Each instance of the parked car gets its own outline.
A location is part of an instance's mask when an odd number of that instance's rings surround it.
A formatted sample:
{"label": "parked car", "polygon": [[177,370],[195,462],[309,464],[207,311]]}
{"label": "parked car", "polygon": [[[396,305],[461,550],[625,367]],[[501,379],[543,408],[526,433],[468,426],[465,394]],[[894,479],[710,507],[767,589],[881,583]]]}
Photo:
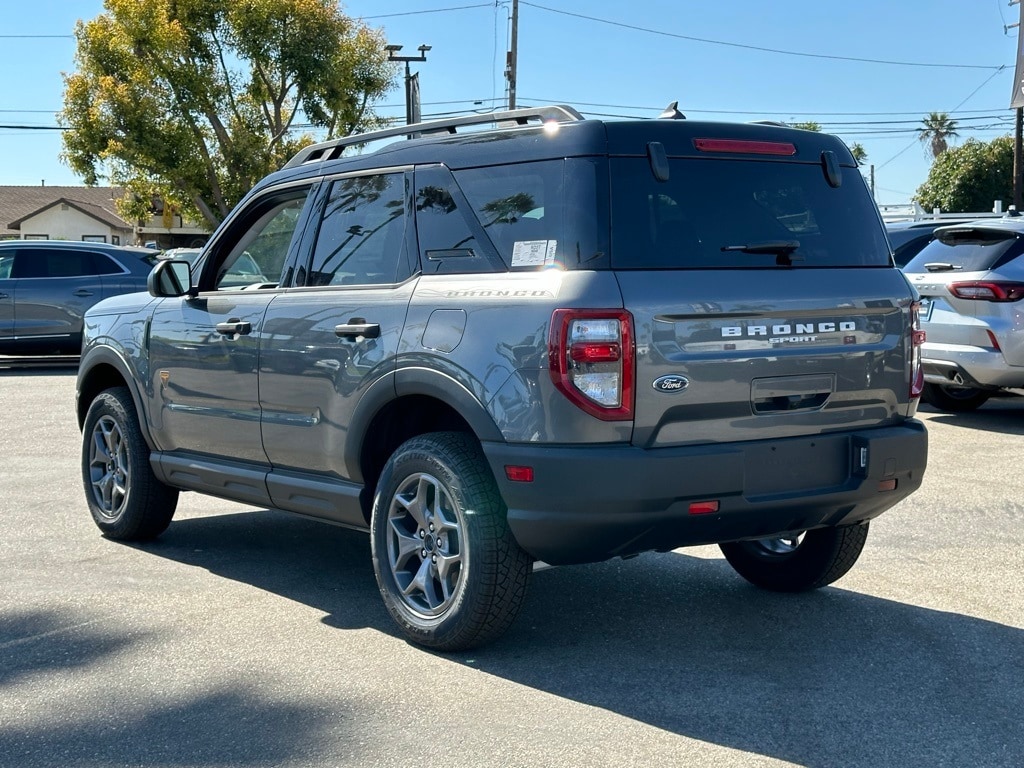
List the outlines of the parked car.
{"label": "parked car", "polygon": [[[261,268],[252,255],[247,252],[243,252],[234,260],[220,280],[219,285],[223,288],[232,287],[254,289],[261,289],[276,286],[276,283],[262,273]],[[188,262],[193,270],[202,267],[197,265],[203,249],[196,248],[183,248],[167,249],[159,254],[159,259],[170,260],[183,260]]]}
{"label": "parked car", "polygon": [[926,337],[922,352],[925,379],[924,400],[945,411],[969,411],[977,408],[993,396],[1011,388],[1024,388],[1024,257],[1024,218],[1010,216],[997,219],[987,219],[937,228],[934,239],[902,269],[922,298],[921,318]]}
{"label": "parked car", "polygon": [[155,254],[150,250],[79,241],[12,240],[0,242],[0,353],[10,355],[51,353],[77,355],[81,348],[83,317],[87,309],[104,298],[120,294],[146,290],[146,278],[156,261]]}
{"label": "parked car", "polygon": [[[250,191],[215,232],[195,267],[173,258],[156,265],[148,294],[110,299],[90,309],[77,391],[85,498],[102,534],[121,541],[155,538],[171,523],[180,490],[196,491],[366,530],[380,594],[407,639],[441,651],[465,649],[493,639],[509,626],[522,605],[534,560],[564,566],[715,542],[740,576],[763,588],[791,592],[821,588],[846,574],[860,556],[871,520],[919,488],[926,464],[927,434],[915,415],[921,387],[915,295],[892,261],[878,213],[849,149],[836,137],[774,125],[709,123],[677,119],[589,121],[570,108],[554,106],[390,128],[308,147]],[[237,284],[234,264],[250,259],[271,283]],[[391,139],[378,150],[348,153],[347,148]]]}
{"label": "parked car", "polygon": [[887,222],[885,226],[888,238],[893,250],[894,260],[897,267],[904,267],[931,239],[936,228],[962,222],[950,219],[938,220],[933,219],[924,221],[913,221]]}

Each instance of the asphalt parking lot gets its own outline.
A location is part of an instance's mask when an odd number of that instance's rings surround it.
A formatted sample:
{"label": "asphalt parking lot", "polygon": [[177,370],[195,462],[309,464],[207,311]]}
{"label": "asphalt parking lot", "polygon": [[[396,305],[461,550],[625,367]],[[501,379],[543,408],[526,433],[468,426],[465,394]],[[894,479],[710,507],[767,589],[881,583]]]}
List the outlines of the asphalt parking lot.
{"label": "asphalt parking lot", "polygon": [[90,520],[83,498],[79,466],[80,436],[73,414],[74,368],[66,368],[0,370],[0,766],[676,766],[1020,766],[1024,761],[1024,480],[1021,470],[1024,399],[994,400],[972,415],[922,413],[930,432],[930,465],[922,490],[874,522],[864,554],[853,570],[833,587],[797,597],[760,592],[739,578],[711,547],[535,573],[525,610],[501,642],[472,653],[447,656],[428,653],[398,639],[376,591],[366,536],[299,518],[186,493],[170,530],[156,543],[133,547],[102,539]]}

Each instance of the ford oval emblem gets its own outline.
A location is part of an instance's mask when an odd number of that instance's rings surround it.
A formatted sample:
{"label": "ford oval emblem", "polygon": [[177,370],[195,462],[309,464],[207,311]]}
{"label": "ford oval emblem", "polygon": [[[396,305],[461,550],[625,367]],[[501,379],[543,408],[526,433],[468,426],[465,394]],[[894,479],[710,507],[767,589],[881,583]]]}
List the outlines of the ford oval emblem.
{"label": "ford oval emblem", "polygon": [[655,390],[668,393],[685,391],[689,385],[689,381],[685,376],[673,374],[659,377],[654,381],[652,385]]}

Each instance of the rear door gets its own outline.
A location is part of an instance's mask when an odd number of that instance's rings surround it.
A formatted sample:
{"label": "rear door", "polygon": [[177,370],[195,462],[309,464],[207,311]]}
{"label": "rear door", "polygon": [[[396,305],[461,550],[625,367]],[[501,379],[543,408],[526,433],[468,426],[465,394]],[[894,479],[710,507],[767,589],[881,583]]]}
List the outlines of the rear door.
{"label": "rear door", "polygon": [[[261,341],[260,400],[263,442],[269,459],[275,468],[352,479],[355,471],[348,468],[344,445],[356,406],[367,390],[394,370],[399,341],[415,283],[409,192],[411,173],[394,172],[351,175],[330,180],[323,215],[308,257],[296,271],[297,286],[276,297],[267,311]],[[296,501],[287,497],[289,488],[272,486],[276,504],[294,509]]]}
{"label": "rear door", "polygon": [[896,418],[909,400],[907,338],[910,292],[900,273],[889,266],[888,244],[858,170],[844,167],[840,184],[831,184],[821,162],[805,163],[757,157],[743,158],[672,158],[670,179],[657,181],[646,158],[612,158],[612,258],[626,307],[634,316],[637,351],[634,443],[645,446],[685,445],[816,434],[824,431],[877,425]]}

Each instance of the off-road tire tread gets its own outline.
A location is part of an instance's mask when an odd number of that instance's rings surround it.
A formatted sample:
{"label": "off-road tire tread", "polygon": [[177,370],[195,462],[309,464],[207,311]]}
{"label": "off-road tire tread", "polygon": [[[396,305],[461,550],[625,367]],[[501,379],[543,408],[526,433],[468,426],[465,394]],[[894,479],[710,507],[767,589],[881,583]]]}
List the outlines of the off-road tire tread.
{"label": "off-road tire tread", "polygon": [[[107,538],[122,541],[147,541],[158,537],[169,525],[175,513],[179,492],[158,480],[149,464],[150,450],[142,434],[133,399],[127,387],[118,387],[103,391],[91,403],[83,428],[82,472],[87,501],[95,523]],[[95,423],[103,414],[109,414],[120,424],[122,433],[127,443],[131,470],[128,506],[119,519],[112,521],[103,517],[95,507],[92,494],[89,461],[90,444]]]}
{"label": "off-road tire tread", "polygon": [[411,461],[437,462],[449,469],[457,481],[458,488],[447,488],[464,508],[474,510],[475,529],[467,531],[467,539],[473,548],[473,573],[479,583],[466,587],[480,595],[482,599],[466,601],[467,612],[449,627],[436,632],[428,632],[408,621],[395,598],[389,595],[383,579],[383,570],[388,566],[377,558],[387,555],[374,553],[374,565],[384,602],[392,616],[409,638],[418,644],[440,651],[456,651],[467,650],[487,643],[504,633],[516,618],[525,599],[532,560],[517,544],[507,524],[507,510],[478,444],[471,436],[460,432],[439,432],[425,434],[408,441],[396,451],[381,477],[377,496],[381,504],[390,504],[381,489],[390,484],[393,465]]}
{"label": "off-road tire tread", "polygon": [[782,592],[802,592],[821,588],[835,582],[851,569],[861,555],[869,530],[869,524],[865,522],[856,525],[809,530],[797,550],[786,555],[768,556],[755,554],[756,544],[752,542],[736,542],[719,544],[721,550],[732,567],[745,579],[761,588]]}

